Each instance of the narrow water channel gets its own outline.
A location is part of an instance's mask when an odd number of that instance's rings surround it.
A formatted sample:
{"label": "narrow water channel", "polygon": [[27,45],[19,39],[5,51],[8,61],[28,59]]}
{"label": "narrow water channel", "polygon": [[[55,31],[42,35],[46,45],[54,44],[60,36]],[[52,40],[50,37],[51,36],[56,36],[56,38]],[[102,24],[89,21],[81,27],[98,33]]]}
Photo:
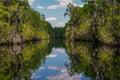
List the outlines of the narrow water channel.
{"label": "narrow water channel", "polygon": [[65,48],[60,47],[58,48],[53,47],[51,53],[44,58],[46,58],[45,62],[41,65],[40,65],[38,69],[35,70],[32,74],[32,75],[31,79],[34,80],[78,80],[83,79],[90,80],[90,78],[85,77],[83,73],[75,74],[71,76],[69,75],[69,71],[67,67],[65,66],[71,64],[69,57],[66,52]]}
{"label": "narrow water channel", "polygon": [[17,45],[11,46],[0,46],[0,75],[0,80],[46,80],[107,80],[117,80],[120,78],[119,74],[120,76],[120,49],[119,47],[115,47],[103,45],[99,45],[91,43],[83,42],[69,42],[61,40],[57,40],[53,41],[43,40],[44,41],[36,42],[32,42],[24,44]]}

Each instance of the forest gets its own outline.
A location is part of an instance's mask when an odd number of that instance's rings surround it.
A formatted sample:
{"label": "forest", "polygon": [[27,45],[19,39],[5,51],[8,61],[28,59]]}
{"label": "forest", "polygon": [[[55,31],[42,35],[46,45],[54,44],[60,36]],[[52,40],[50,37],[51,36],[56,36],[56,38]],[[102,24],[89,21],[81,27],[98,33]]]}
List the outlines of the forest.
{"label": "forest", "polygon": [[99,42],[107,44],[120,44],[120,0],[81,0],[87,3],[82,7],[78,7],[73,5],[74,4],[69,4],[64,15],[65,16],[69,16],[70,18],[70,20],[66,23],[65,27],[66,31],[65,36],[69,41],[73,40],[74,41],[80,41],[80,40],[84,41],[88,41]]}
{"label": "forest", "polygon": [[0,0],[0,43],[19,43],[31,40],[37,40],[50,38],[50,37],[52,34],[52,27],[50,23],[45,20],[45,15],[38,12],[32,9],[28,3],[28,1],[26,0]]}
{"label": "forest", "polygon": [[70,41],[87,41],[98,42],[108,44],[120,44],[120,0],[81,0],[81,1],[86,3],[82,6],[84,7],[74,6],[74,5],[70,3],[67,7],[66,11],[64,12],[64,16],[69,16],[70,18],[70,20],[64,25],[66,26],[62,28],[56,27],[53,28],[51,24],[47,21],[46,20],[45,15],[38,12],[31,8],[28,2],[28,0],[0,0],[0,43],[19,43],[32,40],[50,39],[57,38],[63,38]]}
{"label": "forest", "polygon": [[[84,3],[82,7],[69,3],[65,11],[63,17],[68,17],[70,18],[67,23],[63,26],[52,26],[53,24],[47,21],[46,16],[40,12],[38,12],[30,6],[29,0],[0,0],[0,80],[119,80],[120,78],[120,0],[78,0]],[[66,0],[55,0],[53,1],[58,1],[67,2]]]}

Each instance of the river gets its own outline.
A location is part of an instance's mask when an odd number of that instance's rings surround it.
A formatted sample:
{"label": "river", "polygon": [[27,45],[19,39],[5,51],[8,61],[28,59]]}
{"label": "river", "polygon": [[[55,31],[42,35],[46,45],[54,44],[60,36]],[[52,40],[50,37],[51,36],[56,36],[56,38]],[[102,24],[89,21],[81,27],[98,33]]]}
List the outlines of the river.
{"label": "river", "polygon": [[0,80],[119,80],[120,78],[120,49],[119,47],[115,47],[108,45],[104,45],[92,43],[84,42],[70,42],[62,40],[51,40],[53,41],[45,40],[41,40],[43,41],[35,42],[28,42],[28,43],[11,46],[0,46]]}

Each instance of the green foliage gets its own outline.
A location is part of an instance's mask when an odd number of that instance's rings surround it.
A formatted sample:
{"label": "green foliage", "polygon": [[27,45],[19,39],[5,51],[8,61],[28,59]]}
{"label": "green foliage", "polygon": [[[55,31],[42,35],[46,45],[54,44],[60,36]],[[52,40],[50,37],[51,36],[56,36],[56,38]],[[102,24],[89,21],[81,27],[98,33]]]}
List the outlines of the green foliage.
{"label": "green foliage", "polygon": [[53,27],[54,37],[54,38],[58,38],[63,39],[64,38],[65,30],[63,27],[58,28],[60,27],[55,27],[54,29]]}
{"label": "green foliage", "polygon": [[82,42],[83,41],[79,42],[72,42],[66,41],[66,50],[68,54],[69,55],[71,60],[71,64],[69,65],[65,65],[70,69],[68,69],[70,73],[68,74],[74,75],[76,73],[80,73],[84,72],[84,73],[87,77],[91,77],[91,79],[95,79],[97,75],[98,76],[99,75],[98,79],[101,79],[116,80],[120,78],[120,72],[119,68],[120,64],[119,64],[120,59],[120,55],[118,54],[119,52],[119,47],[111,47],[104,45],[100,45],[92,43]]}
{"label": "green foliage", "polygon": [[0,80],[8,80],[13,79],[11,80],[15,79],[15,80],[23,78],[21,79],[27,79],[27,80],[31,78],[32,72],[31,74],[31,70],[33,71],[38,68],[39,68],[40,65],[44,63],[45,57],[46,56],[50,53],[51,53],[52,48],[50,48],[49,41],[50,40],[41,40],[41,42],[37,42],[36,44],[30,43],[32,42],[22,45],[24,44],[9,46],[10,47],[6,46],[0,46],[0,64],[1,62],[0,67]]}
{"label": "green foliage", "polygon": [[45,21],[45,16],[43,14],[37,13],[39,12],[32,10],[34,9],[31,9],[27,1],[25,0],[12,0],[8,1],[4,0],[1,0],[0,3],[0,43],[5,42],[20,42],[28,40],[36,39],[40,39],[51,38],[49,37],[53,34],[52,31],[52,27],[49,22]]}
{"label": "green foliage", "polygon": [[66,37],[67,38],[71,40],[87,40],[101,42],[109,44],[120,44],[120,16],[120,5],[119,0],[117,0],[117,3],[115,0],[111,1],[101,0],[83,0],[83,2],[88,2],[82,7],[76,7],[72,5],[68,5],[68,9],[67,7],[65,14],[70,16],[70,20],[68,22],[65,27],[66,31],[65,35]]}

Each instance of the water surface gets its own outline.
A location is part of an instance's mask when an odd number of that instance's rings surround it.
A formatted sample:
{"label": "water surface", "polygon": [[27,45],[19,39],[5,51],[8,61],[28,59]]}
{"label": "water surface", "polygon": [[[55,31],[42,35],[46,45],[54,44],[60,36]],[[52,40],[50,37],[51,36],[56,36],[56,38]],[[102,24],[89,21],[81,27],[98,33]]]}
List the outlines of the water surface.
{"label": "water surface", "polygon": [[120,78],[120,49],[119,47],[115,47],[97,44],[84,42],[69,42],[61,40],[56,40],[52,41],[46,40],[42,40],[44,41],[36,42],[32,42],[24,44],[17,45],[11,46],[0,46],[0,75],[0,80],[30,80],[28,79],[35,80],[119,80]]}

